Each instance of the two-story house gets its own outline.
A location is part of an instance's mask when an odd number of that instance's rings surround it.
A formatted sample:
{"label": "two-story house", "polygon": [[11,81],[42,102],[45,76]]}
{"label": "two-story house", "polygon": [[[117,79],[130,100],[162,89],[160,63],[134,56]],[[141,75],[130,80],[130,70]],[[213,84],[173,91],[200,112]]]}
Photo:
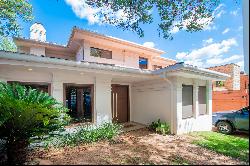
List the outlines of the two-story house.
{"label": "two-story house", "polygon": [[160,56],[165,52],[157,49],[145,47],[139,44],[81,29],[74,27],[68,42],[66,46],[50,43],[46,41],[46,31],[41,24],[35,23],[30,30],[30,39],[16,38],[14,40],[18,48],[18,52],[12,52],[0,51],[0,80],[10,83],[17,82],[47,92],[59,101],[64,103],[69,110],[72,117],[81,118],[96,124],[100,124],[107,121],[110,121],[122,123],[132,121],[144,124],[149,124],[153,121],[160,119],[169,123],[171,127],[171,132],[177,134],[195,131],[200,131],[211,130],[212,126],[212,80],[225,80],[229,75],[205,69],[204,69],[182,63],[178,63],[172,60]]}

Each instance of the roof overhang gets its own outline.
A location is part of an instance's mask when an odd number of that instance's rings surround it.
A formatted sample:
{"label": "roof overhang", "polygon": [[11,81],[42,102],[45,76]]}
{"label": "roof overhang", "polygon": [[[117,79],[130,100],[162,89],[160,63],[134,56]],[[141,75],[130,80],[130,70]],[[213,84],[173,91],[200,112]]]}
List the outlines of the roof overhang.
{"label": "roof overhang", "polygon": [[8,64],[9,62],[3,60],[13,61],[12,65],[13,64],[17,64],[18,65],[32,62],[37,67],[47,67],[52,68],[67,69],[79,71],[84,70],[88,70],[97,71],[100,73],[107,71],[105,72],[114,72],[118,74],[122,74],[123,73],[125,74],[136,75],[140,74],[140,76],[154,76],[150,70],[144,70],[133,68],[124,67],[115,65],[105,64],[96,63],[92,62],[76,61],[61,59],[58,58],[44,57],[28,54],[12,52],[0,51],[0,64]]}
{"label": "roof overhang", "polygon": [[76,61],[54,58],[46,57],[42,57],[34,55],[19,53],[12,52],[0,51],[0,64],[23,65],[28,65],[26,66],[32,65],[36,67],[41,67],[59,69],[75,71],[86,71],[99,73],[104,74],[108,74],[132,77],[141,77],[153,79],[155,78],[159,78],[159,76],[164,74],[168,77],[173,76],[199,79],[208,80],[225,80],[230,77],[229,75],[222,73],[206,69],[200,68],[182,63],[177,63],[174,65],[169,66],[165,68],[153,71],[149,70],[143,70],[135,68],[132,68],[114,65],[80,61]]}
{"label": "roof overhang", "polygon": [[194,66],[182,63],[177,63],[175,64],[162,69],[157,70],[152,72],[154,74],[166,74],[167,77],[174,76],[178,76],[188,78],[192,78],[206,80],[214,80],[212,81],[221,80],[225,80],[230,77],[230,75],[214,71],[206,69],[201,68]]}
{"label": "roof overhang", "polygon": [[153,55],[158,56],[165,53],[164,51],[154,48],[146,47],[142,45],[136,43],[121,39],[110,36],[105,35],[94,32],[87,30],[74,27],[73,29],[67,45],[69,47],[75,41],[82,40],[88,40],[92,41],[99,40],[99,42],[112,45],[118,45],[116,46],[123,49],[130,50],[141,51],[146,52]]}

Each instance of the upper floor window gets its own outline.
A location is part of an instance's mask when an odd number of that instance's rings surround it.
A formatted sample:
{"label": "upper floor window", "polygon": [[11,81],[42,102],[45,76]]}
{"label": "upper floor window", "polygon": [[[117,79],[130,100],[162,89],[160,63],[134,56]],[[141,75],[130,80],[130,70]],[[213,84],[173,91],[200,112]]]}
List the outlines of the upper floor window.
{"label": "upper floor window", "polygon": [[90,55],[96,57],[104,58],[108,59],[112,59],[112,51],[105,50],[97,48],[91,47],[90,50]]}
{"label": "upper floor window", "polygon": [[154,65],[153,66],[153,70],[163,69],[162,68],[162,66]]}
{"label": "upper floor window", "polygon": [[216,87],[224,87],[225,85],[224,86],[224,81],[216,81]]}
{"label": "upper floor window", "polygon": [[148,69],[148,59],[143,57],[139,57],[139,68],[142,69]]}

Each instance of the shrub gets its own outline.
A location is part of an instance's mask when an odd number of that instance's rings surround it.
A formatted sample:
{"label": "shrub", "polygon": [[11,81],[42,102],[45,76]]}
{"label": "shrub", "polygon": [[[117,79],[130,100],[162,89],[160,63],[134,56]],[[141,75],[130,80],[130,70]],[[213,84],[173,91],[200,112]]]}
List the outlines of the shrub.
{"label": "shrub", "polygon": [[169,124],[165,122],[161,122],[159,118],[158,121],[155,121],[151,123],[150,128],[158,133],[165,135],[170,133],[170,128]]}
{"label": "shrub", "polygon": [[[0,139],[6,140],[7,153],[8,159],[9,164],[16,164],[16,162],[22,163],[24,161],[19,161],[18,156],[24,152],[19,153],[16,151],[24,149],[28,146],[30,137],[39,136],[45,135],[52,131],[60,129],[71,119],[69,117],[66,113],[67,109],[63,107],[63,105],[59,103],[53,98],[46,93],[37,91],[37,90],[25,87],[18,84],[9,84],[0,82]],[[24,156],[20,158],[25,159]]]}
{"label": "shrub", "polygon": [[106,123],[99,126],[91,125],[82,126],[78,127],[75,131],[63,133],[58,133],[58,135],[53,135],[48,138],[44,139],[45,147],[59,147],[72,146],[76,146],[83,143],[89,143],[96,142],[102,140],[109,140],[113,138],[118,135],[121,131],[121,125],[109,123]]}

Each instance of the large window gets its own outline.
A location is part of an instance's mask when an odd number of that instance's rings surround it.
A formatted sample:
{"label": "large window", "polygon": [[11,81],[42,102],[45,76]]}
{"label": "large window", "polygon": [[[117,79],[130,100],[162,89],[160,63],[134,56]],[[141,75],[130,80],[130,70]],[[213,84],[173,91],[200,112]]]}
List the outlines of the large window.
{"label": "large window", "polygon": [[183,85],[182,88],[182,118],[184,119],[189,118],[193,116],[193,86],[191,85]]}
{"label": "large window", "polygon": [[206,90],[206,86],[199,86],[198,96],[199,110],[199,114],[202,115],[207,114],[207,106],[206,102],[207,104]]}
{"label": "large window", "polygon": [[153,70],[163,69],[162,68],[162,66],[154,65],[153,66]]}
{"label": "large window", "polygon": [[104,58],[108,59],[112,59],[112,51],[105,50],[97,48],[91,47],[90,50],[90,55],[96,57]]}
{"label": "large window", "polygon": [[43,83],[31,82],[27,82],[11,81],[6,82],[12,84],[17,83],[26,87],[26,88],[30,88],[35,89],[39,91],[42,91],[47,93],[50,94],[50,84],[48,83]]}
{"label": "large window", "polygon": [[143,57],[139,57],[139,68],[142,69],[148,69],[148,59]]}

